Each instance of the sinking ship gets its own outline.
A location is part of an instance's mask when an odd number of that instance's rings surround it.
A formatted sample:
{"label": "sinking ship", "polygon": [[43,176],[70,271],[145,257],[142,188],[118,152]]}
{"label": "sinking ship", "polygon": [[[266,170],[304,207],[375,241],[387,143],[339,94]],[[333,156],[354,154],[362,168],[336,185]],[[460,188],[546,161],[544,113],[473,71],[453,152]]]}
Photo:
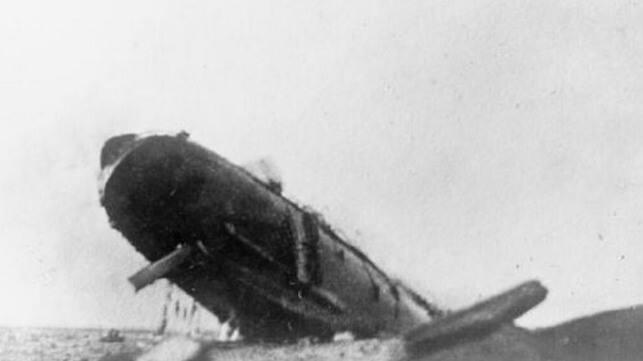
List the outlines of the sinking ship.
{"label": "sinking ship", "polygon": [[262,179],[194,142],[184,132],[174,135],[122,135],[109,139],[103,147],[101,157],[101,201],[111,224],[151,263],[129,278],[137,291],[163,277],[177,285],[222,321],[236,324],[245,340],[268,341],[289,341],[308,336],[327,341],[336,333],[349,332],[357,338],[404,334],[420,325],[430,323],[442,314],[441,310],[398,281],[389,277],[362,252],[339,235],[319,215],[282,196],[280,180]]}

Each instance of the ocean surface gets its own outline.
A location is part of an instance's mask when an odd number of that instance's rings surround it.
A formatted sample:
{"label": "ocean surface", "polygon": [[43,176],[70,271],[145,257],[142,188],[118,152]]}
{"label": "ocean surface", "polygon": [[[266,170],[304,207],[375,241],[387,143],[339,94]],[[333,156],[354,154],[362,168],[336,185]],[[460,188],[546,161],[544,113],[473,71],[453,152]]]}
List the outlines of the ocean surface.
{"label": "ocean surface", "polygon": [[105,342],[101,339],[108,333],[110,329],[56,328],[0,327],[0,361],[90,361],[108,359],[113,355],[130,354],[139,354],[146,351],[167,338],[189,335],[196,340],[207,341],[218,339],[221,326],[216,318],[177,287],[167,282],[159,282],[155,287],[161,287],[166,294],[161,314],[161,323],[155,331],[162,332],[165,336],[160,336],[151,330],[118,330],[123,337],[122,342]]}
{"label": "ocean surface", "polygon": [[89,361],[100,360],[111,355],[127,353],[138,353],[148,350],[163,339],[156,335],[151,331],[121,331],[121,335],[125,338],[122,342],[104,342],[100,339],[108,333],[107,329],[41,328],[0,327],[0,361]]}

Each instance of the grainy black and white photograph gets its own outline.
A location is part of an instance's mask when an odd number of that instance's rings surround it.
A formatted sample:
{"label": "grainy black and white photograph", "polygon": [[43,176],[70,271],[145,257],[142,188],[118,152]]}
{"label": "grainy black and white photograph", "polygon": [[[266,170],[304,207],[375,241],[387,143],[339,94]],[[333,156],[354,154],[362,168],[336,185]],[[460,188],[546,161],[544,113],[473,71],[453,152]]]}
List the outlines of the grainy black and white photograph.
{"label": "grainy black and white photograph", "polygon": [[0,3],[0,344],[0,361],[196,361],[235,360],[528,361],[643,360],[643,5],[635,1],[514,0],[344,1],[150,0],[132,1],[30,0]]}

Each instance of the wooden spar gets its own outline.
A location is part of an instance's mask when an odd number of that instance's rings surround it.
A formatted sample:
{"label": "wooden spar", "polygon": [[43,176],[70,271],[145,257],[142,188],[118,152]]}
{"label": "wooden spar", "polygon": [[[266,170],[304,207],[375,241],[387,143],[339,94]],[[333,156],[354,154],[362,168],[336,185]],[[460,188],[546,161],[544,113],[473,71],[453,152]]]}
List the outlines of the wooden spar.
{"label": "wooden spar", "polygon": [[177,247],[177,249],[159,260],[143,268],[127,279],[134,287],[136,292],[137,291],[153,283],[158,279],[163,277],[184,262],[188,258],[192,251],[191,247],[187,245]]}
{"label": "wooden spar", "polygon": [[412,354],[425,353],[434,349],[446,347],[456,342],[460,342],[464,339],[474,338],[483,336],[503,325],[511,322],[518,317],[534,307],[544,300],[548,290],[536,281],[530,281],[464,310],[446,316],[428,324],[423,325],[411,331],[404,337],[407,350]]}

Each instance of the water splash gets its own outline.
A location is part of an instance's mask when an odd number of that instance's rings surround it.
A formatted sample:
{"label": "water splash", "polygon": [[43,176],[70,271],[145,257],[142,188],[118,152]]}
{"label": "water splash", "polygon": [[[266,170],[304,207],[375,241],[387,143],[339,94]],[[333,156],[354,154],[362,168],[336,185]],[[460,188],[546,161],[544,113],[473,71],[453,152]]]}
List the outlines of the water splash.
{"label": "water splash", "polygon": [[193,338],[204,339],[215,339],[221,333],[222,325],[220,321],[191,297],[178,287],[169,282],[164,282],[161,287],[165,288],[165,299],[162,307],[160,324],[156,331],[156,335],[181,335]]}

